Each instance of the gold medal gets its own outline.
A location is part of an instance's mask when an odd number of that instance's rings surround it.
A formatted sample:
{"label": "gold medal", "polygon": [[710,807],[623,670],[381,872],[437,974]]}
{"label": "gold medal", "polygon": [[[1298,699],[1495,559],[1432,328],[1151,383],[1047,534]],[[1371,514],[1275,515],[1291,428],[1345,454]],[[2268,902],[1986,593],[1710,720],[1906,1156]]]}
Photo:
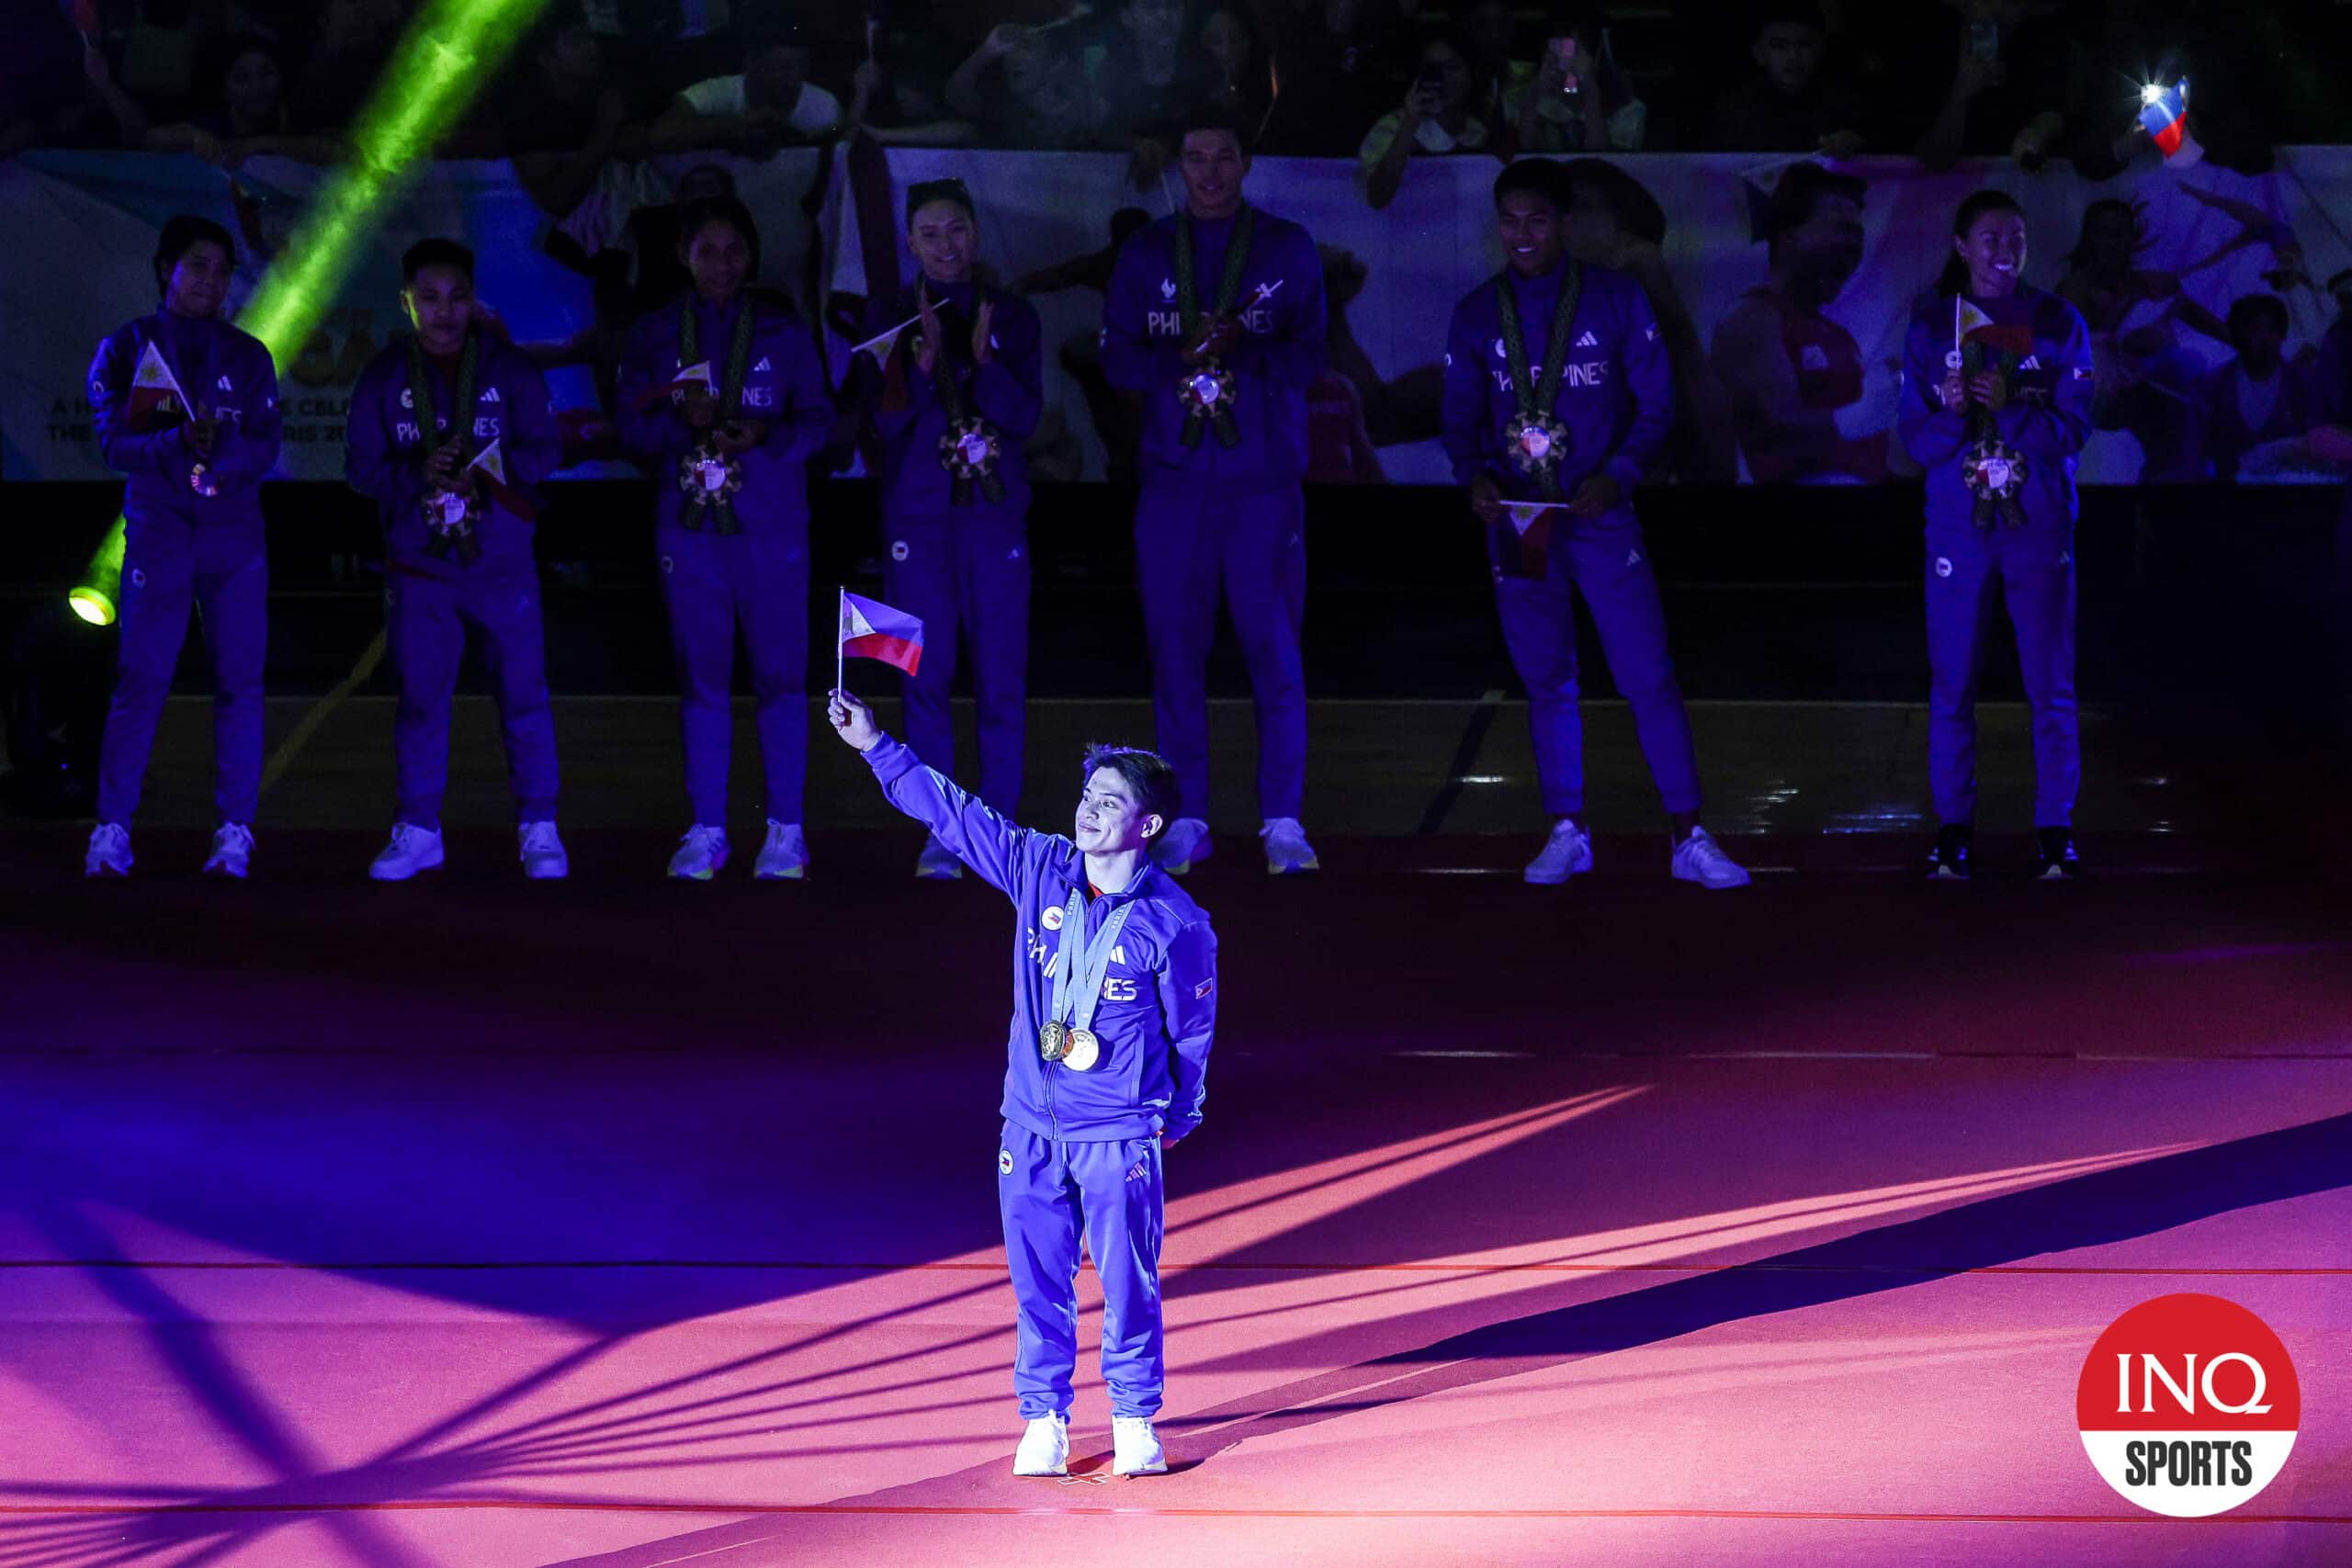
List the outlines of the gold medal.
{"label": "gold medal", "polygon": [[1042,1058],[1048,1062],[1061,1061],[1069,1053],[1071,1043],[1070,1032],[1067,1024],[1057,1020],[1049,1020],[1041,1027],[1039,1034],[1039,1048]]}
{"label": "gold medal", "polygon": [[1100,1055],[1099,1039],[1092,1031],[1081,1028],[1070,1032],[1064,1061],[1066,1065],[1074,1070],[1084,1071],[1094,1066]]}

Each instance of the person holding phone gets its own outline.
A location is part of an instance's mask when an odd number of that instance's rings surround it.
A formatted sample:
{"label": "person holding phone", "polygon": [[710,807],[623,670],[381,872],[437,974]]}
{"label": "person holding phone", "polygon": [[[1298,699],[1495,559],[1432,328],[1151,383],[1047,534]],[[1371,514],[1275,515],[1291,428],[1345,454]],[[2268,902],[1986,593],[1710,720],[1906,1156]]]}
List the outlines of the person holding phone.
{"label": "person holding phone", "polygon": [[1556,6],[1547,19],[1544,45],[1539,59],[1505,96],[1513,149],[1516,153],[1574,152],[1641,151],[1646,136],[1646,107],[1634,94],[1630,81],[1616,63],[1598,11],[1586,4]]}
{"label": "person holding phone", "polygon": [[1487,125],[1473,112],[1473,45],[1460,28],[1449,27],[1430,39],[1419,51],[1418,73],[1401,107],[1383,116],[1367,132],[1358,152],[1358,186],[1372,209],[1384,209],[1395,199],[1410,159],[1417,154],[1443,155],[1487,151],[1492,135]]}
{"label": "person holding phone", "polygon": [[[2064,134],[2071,40],[2064,19],[2029,15],[2024,0],[1945,0],[1951,14],[1944,27],[1921,22],[1891,6],[1879,25],[1905,29],[1893,42],[1907,61],[1888,77],[1904,98],[1889,107],[1891,119],[1916,127],[1908,140],[1915,155],[1932,168],[1949,168],[1961,155],[2009,156],[2038,169]],[[1920,99],[1919,84],[1948,82],[1947,90],[1924,125],[1907,110]]]}
{"label": "person holding phone", "polygon": [[650,468],[658,498],[655,541],[682,690],[681,717],[692,823],[668,866],[672,877],[707,881],[728,860],[727,791],[732,732],[731,678],[738,625],[750,655],[765,784],[767,832],[754,872],[761,880],[801,878],[809,860],[800,823],[808,722],[805,696],[809,579],[806,460],[828,440],[836,415],[809,332],[781,299],[749,287],[758,269],[758,231],[747,209],[731,196],[689,202],[681,218],[679,255],[694,284],[679,300],[650,313],[636,330],[618,385],[623,446]]}

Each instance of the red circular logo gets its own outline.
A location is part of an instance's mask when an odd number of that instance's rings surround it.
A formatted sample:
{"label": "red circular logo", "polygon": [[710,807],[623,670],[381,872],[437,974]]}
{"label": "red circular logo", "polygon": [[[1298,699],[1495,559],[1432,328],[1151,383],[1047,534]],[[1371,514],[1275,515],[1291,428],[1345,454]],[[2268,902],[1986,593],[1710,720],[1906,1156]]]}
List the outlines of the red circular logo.
{"label": "red circular logo", "polygon": [[2199,1292],[2154,1298],[2124,1313],[2102,1333],[2084,1364],[2077,1388],[2077,1421],[2086,1451],[2102,1476],[2124,1498],[2152,1511],[2176,1517],[2207,1517],[2236,1508],[2261,1492],[2285,1466],[2300,1425],[2300,1389],[2294,1368],[2279,1337],[2256,1314],[2230,1301]]}

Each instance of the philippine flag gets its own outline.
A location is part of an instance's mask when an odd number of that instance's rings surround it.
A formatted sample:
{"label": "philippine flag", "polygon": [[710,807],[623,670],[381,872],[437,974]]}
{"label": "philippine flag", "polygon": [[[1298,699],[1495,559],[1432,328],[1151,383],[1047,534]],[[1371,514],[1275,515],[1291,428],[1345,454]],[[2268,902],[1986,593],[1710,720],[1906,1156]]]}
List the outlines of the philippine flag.
{"label": "philippine flag", "polygon": [[154,343],[146,344],[135,367],[127,412],[133,431],[144,431],[183,417],[192,417],[196,411]]}
{"label": "philippine flag", "polygon": [[917,673],[922,647],[922,624],[919,619],[844,590],[841,594],[840,624],[837,640],[840,656],[869,658],[889,664],[909,675]]}
{"label": "philippine flag", "polygon": [[2143,90],[2141,122],[2169,163],[2194,164],[2201,154],[2201,150],[2188,134],[2189,84],[2185,77],[2170,86],[2150,85]]}

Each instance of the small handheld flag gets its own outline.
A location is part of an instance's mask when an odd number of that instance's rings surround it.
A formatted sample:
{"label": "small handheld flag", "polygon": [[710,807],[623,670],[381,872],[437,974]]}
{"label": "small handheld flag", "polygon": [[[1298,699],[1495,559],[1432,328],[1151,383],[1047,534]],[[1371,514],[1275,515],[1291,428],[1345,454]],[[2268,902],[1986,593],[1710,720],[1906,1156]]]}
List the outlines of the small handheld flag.
{"label": "small handheld flag", "polygon": [[2200,161],[2203,150],[2189,134],[2188,124],[2189,84],[2186,77],[2168,86],[2152,84],[2143,88],[2140,121],[2168,162],[2183,168]]}
{"label": "small handheld flag", "polygon": [[172,416],[194,418],[197,412],[153,342],[146,344],[134,369],[128,411],[132,429],[143,431]]}
{"label": "small handheld flag", "polygon": [[837,689],[842,689],[842,665],[847,657],[871,658],[888,664],[911,676],[918,672],[922,645],[922,623],[917,618],[876,601],[843,591],[840,592],[840,616],[837,636]]}
{"label": "small handheld flag", "polygon": [[536,508],[527,496],[508,482],[504,470],[500,439],[493,439],[468,463],[467,471],[481,470],[484,477],[484,487],[494,499],[511,513],[526,524],[536,524]]}
{"label": "small handheld flag", "polygon": [[1504,502],[1512,533],[1502,540],[1501,567],[1506,576],[1539,578],[1546,575],[1548,565],[1548,539],[1553,513],[1566,509],[1558,502]]}
{"label": "small handheld flag", "polygon": [[910,327],[914,326],[921,319],[920,315],[911,317],[871,339],[853,346],[852,354],[864,353],[870,355],[878,366],[887,367],[899,340]]}

